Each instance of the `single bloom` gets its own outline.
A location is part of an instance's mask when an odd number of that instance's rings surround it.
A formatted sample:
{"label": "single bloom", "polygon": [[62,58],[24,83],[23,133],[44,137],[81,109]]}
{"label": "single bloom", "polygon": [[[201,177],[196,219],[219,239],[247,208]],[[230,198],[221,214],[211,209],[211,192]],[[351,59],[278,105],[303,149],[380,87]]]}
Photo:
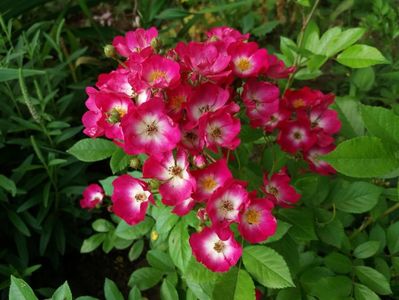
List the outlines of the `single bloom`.
{"label": "single bloom", "polygon": [[[241,127],[240,119],[233,117],[231,113],[232,109],[229,105],[224,107],[213,113],[209,113],[205,115],[200,119],[199,124],[199,133],[200,137],[204,139],[207,147],[212,151],[217,152],[219,147],[228,148],[226,149],[234,150],[240,143],[239,135]],[[235,107],[232,111],[236,111]],[[231,105],[235,105],[233,102]]]}
{"label": "single bloom", "polygon": [[270,179],[269,179],[267,174],[264,175],[264,184],[263,191],[269,196],[271,201],[277,205],[284,207],[290,207],[300,199],[301,195],[297,193],[294,187],[290,185],[291,179],[287,173],[286,168],[283,168],[278,172],[272,175]]}
{"label": "single bloom", "polygon": [[121,126],[121,122],[123,118],[134,106],[132,101],[126,94],[109,91],[97,90],[93,88],[87,88],[86,91],[89,96],[86,102],[86,106],[90,109],[82,116],[82,121],[85,128],[84,133],[91,137],[96,137],[104,135],[108,138],[118,140],[123,140],[124,138]]}
{"label": "single bloom", "polygon": [[271,212],[273,205],[271,201],[265,198],[264,199],[256,198],[256,193],[251,193],[249,206],[245,210],[242,214],[239,222],[238,229],[244,239],[251,243],[259,243],[264,241],[275,233],[277,226],[277,222],[275,218]]}
{"label": "single bloom", "polygon": [[229,99],[230,95],[228,90],[222,88],[217,85],[209,83],[206,83],[195,88],[195,89],[190,100],[187,104],[187,115],[190,121],[197,123],[201,117],[205,114],[209,112],[214,112],[222,107],[226,104]]}
{"label": "single bloom", "polygon": [[122,128],[125,139],[124,150],[129,154],[134,155],[142,153],[150,155],[160,155],[161,153],[169,151],[175,148],[180,139],[180,130],[171,118],[165,113],[165,109],[163,101],[159,99],[151,99],[130,112],[122,121]]}
{"label": "single bloom", "polygon": [[316,144],[317,140],[316,134],[311,130],[311,126],[310,121],[306,118],[300,118],[302,119],[280,122],[279,127],[280,131],[277,138],[277,142],[284,151],[291,153],[295,153],[298,151],[305,151],[309,149]]}
{"label": "single bloom", "polygon": [[229,46],[228,52],[232,59],[232,65],[233,73],[239,77],[243,78],[257,76],[264,67],[267,60],[267,53],[266,49],[258,49],[258,44],[254,42],[242,43],[243,42],[238,42]]}
{"label": "single bloom", "polygon": [[149,202],[154,203],[153,197],[148,188],[147,184],[143,181],[126,174],[120,176],[113,181],[114,190],[111,198],[113,203],[113,212],[127,223],[130,225],[134,225],[145,219],[145,217]]}
{"label": "single bloom", "polygon": [[282,100],[284,107],[291,111],[294,111],[310,109],[317,107],[325,109],[334,101],[335,97],[333,94],[324,94],[318,90],[314,90],[306,86],[298,90],[288,89],[285,93]]}
{"label": "single bloom", "polygon": [[215,272],[226,272],[237,263],[242,254],[242,247],[234,238],[233,232],[227,228],[218,228],[214,227],[205,227],[202,231],[191,235],[189,241],[194,257],[207,268]]}
{"label": "single bloom", "polygon": [[134,31],[130,31],[126,33],[125,37],[121,36],[116,36],[113,41],[112,44],[116,49],[121,56],[128,57],[134,53],[140,53],[144,50],[148,50],[143,52],[152,53],[152,47],[158,35],[158,30],[154,27],[152,27],[147,30],[140,28]]}
{"label": "single bloom", "polygon": [[81,208],[89,209],[93,208],[102,203],[104,196],[104,192],[102,188],[102,187],[97,184],[89,184],[91,185],[87,186],[83,192],[83,197],[80,201],[80,204]]}
{"label": "single bloom", "polygon": [[144,162],[143,169],[143,178],[154,178],[162,181],[159,187],[159,192],[162,197],[162,202],[166,205],[176,205],[189,198],[197,186],[194,177],[189,172],[189,163],[185,151],[179,148],[175,158],[171,151],[164,153],[159,157],[151,156]]}
{"label": "single bloom", "polygon": [[216,190],[211,196],[207,203],[206,208],[209,217],[214,225],[220,225],[224,227],[234,222],[239,222],[241,213],[249,203],[248,193],[242,183],[238,181],[234,180],[230,180]]}
{"label": "single bloom", "polygon": [[191,96],[192,91],[192,87],[189,87],[191,86],[184,84],[182,84],[177,87],[173,89],[168,89],[166,92],[167,97],[166,98],[166,108],[168,115],[172,117],[175,121],[179,121],[181,118],[183,114],[183,108],[185,107]]}
{"label": "single bloom", "polygon": [[250,120],[250,124],[254,127],[264,127],[267,123],[272,115],[278,113],[279,109],[279,88],[271,83],[253,80],[250,80],[245,83],[243,91],[242,98],[246,108],[246,113]]}
{"label": "single bloom", "polygon": [[196,191],[193,196],[196,200],[202,202],[206,202],[210,197],[218,188],[222,186],[230,179],[232,179],[232,175],[228,167],[227,163],[225,159],[220,159],[213,163],[202,169],[192,171],[191,173],[195,178],[197,183],[197,187]]}
{"label": "single bloom", "polygon": [[145,60],[142,66],[142,79],[147,82],[150,87],[158,89],[177,86],[180,80],[180,67],[178,63],[169,59],[163,57],[159,55],[154,55],[149,58]]}
{"label": "single bloom", "polygon": [[218,47],[214,44],[208,43],[190,42],[187,44],[180,42],[175,46],[175,51],[179,58],[184,72],[188,74],[189,80],[193,82],[202,82],[207,80],[218,83],[225,81],[228,78],[232,71],[228,68],[230,63],[231,57],[227,54],[225,50]]}
{"label": "single bloom", "polygon": [[226,46],[227,46],[235,42],[244,41],[248,40],[250,36],[247,32],[247,34],[243,34],[237,30],[234,29],[230,27],[225,26],[221,26],[219,27],[215,27],[209,30],[206,34],[208,38],[208,41],[212,42],[213,41],[220,41],[226,44]]}

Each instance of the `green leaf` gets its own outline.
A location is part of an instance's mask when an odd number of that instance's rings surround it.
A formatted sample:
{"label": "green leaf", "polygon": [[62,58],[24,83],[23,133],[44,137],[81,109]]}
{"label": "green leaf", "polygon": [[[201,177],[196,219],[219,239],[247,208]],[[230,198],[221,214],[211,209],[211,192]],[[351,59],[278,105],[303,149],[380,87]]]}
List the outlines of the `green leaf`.
{"label": "green leaf", "polygon": [[127,166],[128,168],[131,158],[132,157],[128,155],[120,148],[119,148],[115,150],[115,151],[112,155],[111,159],[110,160],[110,167],[113,174],[114,174],[125,169]]}
{"label": "green leaf", "polygon": [[95,231],[100,232],[107,232],[114,229],[115,228],[112,222],[109,221],[105,219],[98,219],[92,223],[92,227]]}
{"label": "green leaf", "polygon": [[373,87],[375,79],[375,73],[372,67],[367,67],[369,68],[364,68],[355,70],[353,73],[352,78],[351,78],[355,86],[361,91],[369,91]]}
{"label": "green leaf", "polygon": [[24,235],[29,237],[31,234],[28,228],[22,218],[12,210],[7,210],[7,214],[9,219],[14,226]]}
{"label": "green leaf", "polygon": [[380,242],[378,241],[368,241],[366,242],[361,244],[357,246],[354,250],[354,256],[360,259],[365,259],[370,257],[376,254],[378,251],[380,247]]}
{"label": "green leaf", "polygon": [[342,274],[350,273],[352,269],[352,263],[350,259],[346,256],[337,252],[332,252],[324,258],[325,265],[332,270],[337,273],[344,273]]}
{"label": "green leaf", "polygon": [[105,278],[104,291],[105,299],[108,300],[124,300],[124,298],[122,294],[115,283],[115,282],[107,278]]}
{"label": "green leaf", "polygon": [[80,140],[76,143],[69,149],[66,151],[78,159],[84,162],[90,162],[99,161],[105,159],[109,157],[114,153],[117,148],[117,146],[111,141],[104,139],[96,138],[94,139],[88,138]]}
{"label": "green leaf", "polygon": [[361,44],[357,44],[352,46],[348,48],[340,54],[338,55],[337,60],[339,63],[352,68],[362,68],[367,67],[378,64],[385,64],[389,63],[379,50],[373,47]]}
{"label": "green leaf", "polygon": [[112,182],[118,177],[116,176],[111,176],[99,181],[104,190],[104,191],[107,196],[111,196],[113,192],[113,187]]}
{"label": "green leaf", "polygon": [[1,187],[10,193],[11,193],[12,196],[15,197],[17,190],[15,183],[10,179],[6,177],[5,176],[0,174],[0,187]]}
{"label": "green leaf", "polygon": [[391,110],[381,107],[377,107],[362,105],[361,110],[364,123],[369,133],[378,137],[385,141],[393,142],[394,143],[399,144],[399,117]]}
{"label": "green leaf", "polygon": [[364,266],[356,266],[354,269],[356,275],[362,283],[368,287],[375,292],[382,295],[387,295],[392,293],[388,280],[381,273],[370,267]]}
{"label": "green leaf", "polygon": [[328,57],[332,57],[333,56],[337,53],[347,48],[352,45],[357,41],[363,36],[365,32],[365,28],[351,28],[344,31],[337,36],[332,40],[331,41],[326,49],[325,53]]}
{"label": "green leaf", "polygon": [[221,11],[237,9],[242,7],[245,6],[250,7],[252,4],[253,0],[247,0],[243,1],[238,1],[231,3],[222,4],[214,5],[213,6],[204,8],[196,12],[197,14],[216,13],[220,13]]}
{"label": "green leaf", "polygon": [[255,300],[255,287],[252,279],[246,271],[241,269],[234,268],[227,273],[226,273],[216,282],[214,290],[212,299],[217,300],[223,300],[227,299],[236,300]]}
{"label": "green leaf", "polygon": [[352,282],[350,278],[345,276],[326,276],[319,279],[312,288],[310,294],[314,296],[318,299],[329,300],[346,299],[350,294],[352,290]]}
{"label": "green leaf", "polygon": [[65,280],[64,284],[59,287],[54,293],[51,299],[54,300],[72,300],[72,293],[69,286],[67,282]]}
{"label": "green leaf", "polygon": [[360,107],[359,100],[349,97],[337,97],[334,105],[335,110],[339,113],[339,118],[342,124],[341,131],[340,129],[340,134],[346,137],[351,138],[364,135],[364,125],[362,117],[360,111]]}
{"label": "green leaf", "polygon": [[163,271],[169,272],[170,271],[174,271],[175,269],[174,265],[169,255],[161,250],[155,249],[154,249],[147,251],[146,258],[148,262],[151,266]]}
{"label": "green leaf", "polygon": [[15,277],[11,275],[11,283],[9,291],[9,300],[37,300],[37,298],[34,293],[33,291],[27,283],[23,280]]}
{"label": "green leaf", "polygon": [[88,253],[93,251],[105,240],[106,234],[102,233],[98,233],[93,235],[87,239],[84,240],[80,250],[81,253]]}
{"label": "green leaf", "polygon": [[143,239],[139,239],[141,240],[136,241],[132,246],[129,251],[128,256],[128,257],[131,262],[135,260],[140,256],[142,252],[144,247],[144,243]]}
{"label": "green leaf", "polygon": [[354,286],[354,291],[355,299],[358,300],[380,300],[379,296],[376,294],[366,286],[361,284],[355,283]]}
{"label": "green leaf", "polygon": [[128,300],[141,300],[142,298],[140,290],[135,286],[130,290],[128,298]]}
{"label": "green leaf", "polygon": [[334,189],[331,195],[331,201],[336,204],[336,208],[342,211],[352,213],[363,213],[369,211],[376,205],[381,194],[383,190],[382,188],[367,182],[349,182],[341,180],[337,184]]}
{"label": "green leaf", "polygon": [[399,251],[399,222],[397,222],[395,223],[390,225],[387,230],[387,244],[390,254],[393,255],[397,254]]}
{"label": "green leaf", "polygon": [[302,6],[306,7],[310,7],[311,3],[310,5],[310,0],[296,0],[297,3]]}
{"label": "green leaf", "polygon": [[302,68],[304,69],[300,69],[297,73],[296,71],[294,78],[298,80],[311,80],[316,78],[323,74],[322,73],[320,70],[311,70],[307,68]]}
{"label": "green leaf", "polygon": [[280,288],[293,287],[295,286],[292,280],[287,264],[282,256],[272,249],[264,246],[250,246],[244,248],[243,255],[243,262],[247,270],[258,282],[267,287],[272,288]]}
{"label": "green leaf", "polygon": [[[0,68],[0,82],[1,82],[18,79],[19,77],[19,69],[5,68]],[[38,75],[45,75],[46,73],[47,72],[43,70],[23,69],[23,76],[26,77]]]}
{"label": "green leaf", "polygon": [[169,8],[164,10],[155,18],[159,19],[168,20],[177,19],[181,19],[191,14],[190,13],[190,12],[180,8]]}
{"label": "green leaf", "polygon": [[178,294],[176,289],[170,281],[166,279],[164,279],[162,284],[161,287],[160,292],[161,300],[177,300],[179,299]]}
{"label": "green leaf", "polygon": [[327,244],[333,245],[334,246],[338,248],[342,248],[341,247],[344,242],[346,238],[344,228],[342,224],[339,219],[335,219],[325,224],[319,225],[317,228],[317,233],[320,238],[320,240]]}
{"label": "green leaf", "polygon": [[339,172],[348,176],[361,178],[380,177],[388,174],[399,168],[399,160],[395,158],[394,154],[391,149],[378,138],[374,137],[364,136],[345,141],[339,144],[336,149],[327,155],[322,157],[322,159],[328,162]]}
{"label": "green leaf", "polygon": [[135,225],[130,225],[125,222],[126,221],[121,220],[118,225],[115,231],[116,236],[120,238],[128,240],[132,240],[137,239],[145,235],[150,231],[154,224],[154,220],[150,217],[146,217],[145,220]]}
{"label": "green leaf", "polygon": [[291,224],[285,222],[278,219],[277,222],[277,228],[275,234],[268,238],[266,241],[262,242],[262,244],[266,244],[274,242],[280,240],[288,231],[292,226]]}
{"label": "green leaf", "polygon": [[178,222],[170,234],[168,242],[169,248],[169,253],[171,258],[174,263],[180,270],[184,272],[187,267],[189,262],[192,255],[192,252],[188,241],[189,237],[187,226],[183,220]]}
{"label": "green leaf", "polygon": [[290,228],[289,235],[293,238],[298,241],[304,241],[317,240],[317,237],[314,226],[314,217],[312,211],[308,209],[304,208],[299,208],[295,209],[284,210],[280,211],[280,217],[287,222],[294,226]]}
{"label": "green leaf", "polygon": [[129,280],[128,285],[132,287],[137,286],[141,291],[149,289],[154,286],[162,279],[163,273],[163,272],[157,269],[148,267],[144,267],[133,272],[130,277]]}

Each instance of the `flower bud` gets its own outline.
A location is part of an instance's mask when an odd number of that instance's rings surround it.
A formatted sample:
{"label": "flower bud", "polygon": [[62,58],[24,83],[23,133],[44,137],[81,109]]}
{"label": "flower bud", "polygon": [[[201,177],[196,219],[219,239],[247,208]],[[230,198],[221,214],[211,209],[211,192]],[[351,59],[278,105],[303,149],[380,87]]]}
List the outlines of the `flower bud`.
{"label": "flower bud", "polygon": [[159,237],[159,233],[157,231],[153,230],[151,233],[151,239],[152,241],[156,241]]}
{"label": "flower bud", "polygon": [[152,179],[149,181],[149,185],[151,189],[151,190],[155,190],[159,188],[160,184],[160,182],[158,180]]}
{"label": "flower bud", "polygon": [[113,58],[117,55],[116,54],[114,46],[107,44],[109,45],[104,46],[103,51],[104,51],[104,55],[109,58]]}
{"label": "flower bud", "polygon": [[141,164],[140,160],[136,157],[135,157],[131,159],[129,164],[132,169],[137,169],[139,168]]}

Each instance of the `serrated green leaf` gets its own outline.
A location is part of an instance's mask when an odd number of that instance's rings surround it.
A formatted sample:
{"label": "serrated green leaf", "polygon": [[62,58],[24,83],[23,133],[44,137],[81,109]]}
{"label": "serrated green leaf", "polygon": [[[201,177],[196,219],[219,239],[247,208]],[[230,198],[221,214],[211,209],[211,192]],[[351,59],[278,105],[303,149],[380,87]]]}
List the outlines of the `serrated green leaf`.
{"label": "serrated green leaf", "polygon": [[270,288],[280,288],[293,287],[295,286],[292,280],[287,264],[282,256],[272,249],[264,246],[250,246],[243,249],[243,262],[248,272],[259,282],[263,285]]}
{"label": "serrated green leaf", "polygon": [[248,273],[244,270],[235,268],[226,273],[221,277],[220,277],[216,283],[213,293],[213,299],[218,300],[223,300],[227,299],[236,300],[255,300],[255,287],[252,279]]}
{"label": "serrated green leaf", "polygon": [[92,223],[92,227],[95,231],[100,232],[107,232],[114,229],[115,227],[112,222],[109,221],[105,219],[98,219]]}
{"label": "serrated green leaf", "polygon": [[376,294],[366,286],[358,283],[355,283],[354,286],[354,291],[355,299],[358,300],[380,300],[379,296]]}
{"label": "serrated green leaf", "polygon": [[375,137],[364,136],[345,141],[339,144],[336,149],[327,155],[320,158],[328,162],[339,172],[348,176],[361,178],[380,177],[388,174],[398,169],[399,167],[399,160],[395,158],[395,155],[388,145],[384,144],[379,138]]}
{"label": "serrated green leaf", "polygon": [[355,273],[361,282],[375,292],[382,295],[387,295],[392,294],[392,293],[388,280],[385,278],[386,277],[376,270],[370,267],[364,266],[356,266],[355,268],[354,266]]}
{"label": "serrated green leaf", "polygon": [[148,262],[151,266],[163,271],[170,272],[170,271],[174,271],[175,269],[174,265],[169,255],[161,250],[155,249],[154,249],[147,251],[146,258]]}
{"label": "serrated green leaf", "polygon": [[335,203],[337,209],[345,212],[354,213],[363,213],[369,211],[376,205],[381,194],[383,190],[382,188],[367,182],[353,182],[339,181],[335,187],[330,197],[332,202]]}
{"label": "serrated green leaf", "polygon": [[117,146],[111,141],[99,138],[91,139],[92,138],[87,138],[81,140],[76,143],[69,149],[66,151],[78,159],[84,162],[90,162],[99,161],[105,159],[109,157],[114,153],[117,148]]}
{"label": "serrated green leaf", "polygon": [[132,273],[129,279],[128,285],[132,287],[137,286],[141,291],[149,289],[157,284],[162,278],[163,272],[157,269],[148,267],[143,267],[145,268],[138,269]]}
{"label": "serrated green leaf", "polygon": [[143,250],[144,246],[144,242],[141,238],[140,240],[136,241],[132,246],[129,251],[128,256],[128,257],[131,262],[137,259],[141,254]]}
{"label": "serrated green leaf", "polygon": [[378,241],[368,241],[366,242],[361,244],[357,246],[354,250],[354,256],[360,259],[365,259],[370,257],[376,254],[378,251],[380,247],[380,242]]}
{"label": "serrated green leaf", "polygon": [[127,155],[124,151],[123,149],[119,148],[115,150],[115,151],[112,155],[110,161],[110,167],[113,174],[114,174],[125,169],[127,166],[128,168],[131,158],[131,156]]}
{"label": "serrated green leaf", "polygon": [[389,63],[379,50],[373,47],[367,45],[357,44],[359,45],[354,45],[348,48],[340,54],[338,55],[337,60],[340,63],[346,66],[353,68],[362,68],[367,67],[378,64],[385,64]]}
{"label": "serrated green leaf", "polygon": [[116,236],[120,238],[128,240],[132,240],[136,239],[145,235],[150,231],[154,224],[154,220],[150,217],[146,217],[145,220],[135,225],[130,225],[125,222],[126,221],[121,220],[118,225],[115,231]]}
{"label": "serrated green leaf", "polygon": [[177,291],[173,284],[168,281],[170,280],[164,279],[162,284],[161,287],[160,292],[161,300],[177,300],[179,299]]}
{"label": "serrated green leaf", "polygon": [[385,141],[393,142],[394,143],[399,144],[399,116],[397,115],[391,110],[381,107],[377,107],[362,105],[361,110],[364,123],[369,133],[378,137]]}
{"label": "serrated green leaf", "polygon": [[295,208],[297,209],[282,210],[280,213],[280,217],[285,221],[293,225],[290,229],[289,233],[295,240],[300,241],[304,241],[317,240],[317,236],[315,231],[314,222],[314,217],[312,211],[308,209],[304,208]]}
{"label": "serrated green leaf", "polygon": [[351,272],[352,268],[352,263],[350,259],[346,256],[337,252],[332,252],[324,258],[325,265],[332,270],[337,273],[341,273],[345,274]]}
{"label": "serrated green leaf", "polygon": [[169,248],[169,253],[171,258],[174,263],[180,270],[184,272],[188,265],[191,257],[192,253],[188,240],[189,240],[189,236],[187,226],[183,220],[178,222],[171,232],[169,238],[168,242]]}

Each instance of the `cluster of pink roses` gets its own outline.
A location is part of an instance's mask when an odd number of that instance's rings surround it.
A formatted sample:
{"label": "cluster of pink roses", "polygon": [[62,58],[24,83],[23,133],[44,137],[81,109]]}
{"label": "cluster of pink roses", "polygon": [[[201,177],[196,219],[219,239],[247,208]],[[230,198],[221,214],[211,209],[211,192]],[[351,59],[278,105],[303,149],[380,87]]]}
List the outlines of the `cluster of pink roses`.
{"label": "cluster of pink roses", "polygon": [[[250,243],[258,243],[273,235],[276,229],[276,221],[271,212],[274,205],[289,206],[299,200],[300,196],[290,184],[290,179],[285,168],[270,176],[265,175],[262,198],[255,191],[247,192],[247,183],[234,178],[227,165],[228,155],[215,160],[209,152],[222,153],[238,148],[241,123],[237,115],[242,103],[252,126],[264,128],[267,133],[279,130],[277,141],[286,152],[295,153],[300,151],[316,172],[331,173],[333,168],[318,160],[318,155],[329,151],[333,148],[331,135],[339,130],[339,122],[334,111],[327,109],[334,97],[307,88],[297,91],[288,90],[280,101],[280,89],[271,81],[289,76],[294,70],[253,42],[248,42],[249,36],[227,27],[219,27],[209,31],[204,42],[177,43],[176,47],[161,55],[157,50],[157,32],[155,28],[137,30],[115,38],[113,44],[118,54],[126,58],[117,69],[108,74],[101,74],[95,88],[87,88],[88,99],[85,104],[89,110],[83,115],[84,133],[91,137],[104,136],[111,139],[129,155],[144,154],[148,156],[143,166],[143,178],[160,181],[158,191],[164,204],[173,207],[173,212],[182,217],[196,206],[201,207],[197,214],[205,226],[201,232],[192,234],[189,241],[196,259],[213,271],[228,271],[242,255],[242,245],[235,240],[230,224],[237,223],[240,235]],[[112,196],[113,212],[131,225],[136,224],[144,219],[148,205],[154,202],[151,189],[145,180],[138,179],[126,174],[113,181],[114,190]],[[103,202],[104,194],[99,186],[94,184],[87,188],[81,201],[82,207],[89,208]]]}

